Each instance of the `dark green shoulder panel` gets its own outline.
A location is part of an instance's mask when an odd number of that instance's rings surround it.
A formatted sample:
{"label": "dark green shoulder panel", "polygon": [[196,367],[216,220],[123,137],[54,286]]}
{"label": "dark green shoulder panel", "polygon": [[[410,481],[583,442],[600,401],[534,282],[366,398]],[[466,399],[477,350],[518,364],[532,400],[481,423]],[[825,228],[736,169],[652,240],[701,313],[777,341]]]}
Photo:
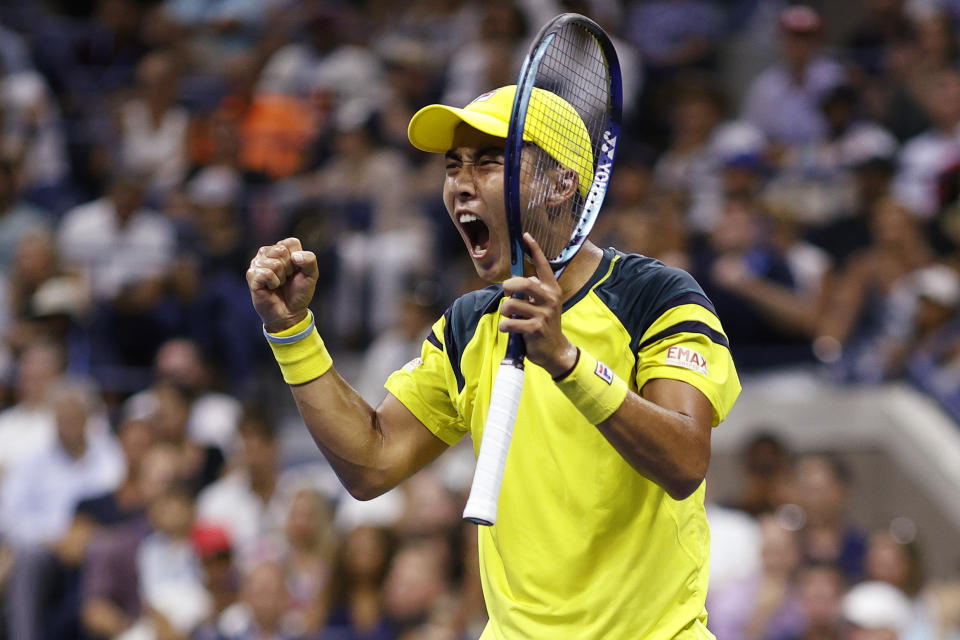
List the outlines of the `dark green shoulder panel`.
{"label": "dark green shoulder panel", "polygon": [[683,304],[698,304],[716,314],[713,305],[694,278],[683,270],[667,266],[658,260],[641,255],[618,253],[620,259],[615,262],[611,276],[595,288],[595,292],[606,305],[620,320],[631,336],[631,350],[637,354],[640,339],[653,322],[669,309]]}
{"label": "dark green shoulder panel", "polygon": [[502,294],[502,287],[499,283],[467,294],[456,300],[444,313],[445,319],[444,338],[445,350],[457,381],[458,391],[462,391],[465,383],[461,368],[460,360],[464,349],[472,338],[482,317],[487,314],[497,312]]}

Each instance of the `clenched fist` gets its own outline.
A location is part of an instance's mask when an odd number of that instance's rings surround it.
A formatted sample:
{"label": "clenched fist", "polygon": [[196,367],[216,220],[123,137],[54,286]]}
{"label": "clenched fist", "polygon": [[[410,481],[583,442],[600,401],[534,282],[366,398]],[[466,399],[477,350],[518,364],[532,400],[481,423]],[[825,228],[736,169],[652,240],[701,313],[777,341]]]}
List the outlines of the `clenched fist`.
{"label": "clenched fist", "polygon": [[246,274],[253,305],[268,332],[275,333],[293,326],[307,316],[307,308],[313,296],[318,278],[318,268],[316,256],[312,252],[303,250],[298,238],[287,238],[273,245],[261,247],[251,262]]}

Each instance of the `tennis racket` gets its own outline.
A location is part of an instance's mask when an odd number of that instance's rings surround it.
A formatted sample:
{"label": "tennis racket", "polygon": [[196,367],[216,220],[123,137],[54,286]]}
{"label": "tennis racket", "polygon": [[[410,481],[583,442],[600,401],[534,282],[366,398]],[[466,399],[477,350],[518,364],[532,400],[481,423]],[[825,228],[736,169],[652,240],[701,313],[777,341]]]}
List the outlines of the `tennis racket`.
{"label": "tennis racket", "polygon": [[[505,204],[510,243],[512,276],[523,276],[523,232],[531,233],[558,274],[579,250],[594,224],[605,195],[615,157],[622,112],[622,90],[619,63],[611,40],[596,23],[579,14],[567,13],[554,18],[539,33],[524,62],[517,85],[505,147]],[[523,386],[525,346],[521,335],[512,333],[495,379],[471,491],[463,515],[466,520],[488,527],[496,522],[499,492]]]}

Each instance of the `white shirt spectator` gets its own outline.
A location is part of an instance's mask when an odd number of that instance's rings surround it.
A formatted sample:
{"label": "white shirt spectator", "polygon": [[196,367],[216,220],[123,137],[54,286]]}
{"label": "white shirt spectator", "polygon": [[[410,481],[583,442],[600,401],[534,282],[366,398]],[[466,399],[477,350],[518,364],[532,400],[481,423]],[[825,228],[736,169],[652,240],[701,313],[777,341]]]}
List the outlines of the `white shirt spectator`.
{"label": "white shirt spectator", "polygon": [[140,100],[133,100],[123,105],[121,111],[122,145],[121,153],[124,164],[147,172],[150,176],[152,190],[162,193],[182,182],[187,164],[186,138],[189,121],[189,114],[183,107],[175,106],[168,109],[158,123],[154,123],[150,110],[146,103]]}
{"label": "white shirt spectator", "polygon": [[252,490],[249,475],[244,471],[235,471],[215,482],[201,492],[197,498],[196,517],[197,522],[217,524],[225,529],[240,558],[241,563],[249,563],[256,557],[261,542],[265,537],[281,531],[286,514],[286,492],[281,489],[282,480],[277,480],[277,487],[267,504]]}
{"label": "white shirt spectator", "polygon": [[22,180],[25,186],[46,186],[58,184],[66,175],[68,168],[65,138],[62,128],[61,117],[44,78],[36,71],[21,71],[0,76],[0,110],[4,115],[0,128],[3,153],[15,157],[23,154]]}
{"label": "white shirt spectator", "polygon": [[83,270],[90,277],[94,297],[98,299],[112,299],[127,285],[161,275],[172,261],[175,247],[175,232],[171,222],[157,213],[144,209],[134,212],[126,223],[121,226],[113,202],[108,198],[102,198],[69,210],[64,216],[58,236],[58,247],[67,266]]}
{"label": "white shirt spectator", "polygon": [[81,499],[113,490],[124,477],[125,467],[122,453],[116,442],[109,436],[88,436],[85,453],[78,459],[71,458],[57,440],[28,458],[21,459],[7,473],[0,494],[0,533],[15,546],[20,547],[51,543],[65,533],[72,519],[75,506]]}
{"label": "white shirt spectator", "polygon": [[834,61],[821,57],[811,61],[806,69],[802,84],[796,84],[785,66],[778,64],[762,72],[751,85],[745,103],[743,116],[756,125],[770,138],[774,141],[792,144],[814,141],[822,137],[825,131],[825,122],[819,108],[819,101],[828,90],[838,85],[843,79],[842,67]]}
{"label": "white shirt spectator", "polygon": [[46,407],[30,407],[19,404],[0,412],[0,475],[17,464],[18,461],[32,457],[42,450],[51,446],[55,439],[55,421],[53,411]]}
{"label": "white shirt spectator", "polygon": [[956,135],[951,135],[935,130],[929,130],[906,141],[899,156],[899,168],[891,187],[893,194],[900,202],[919,215],[927,217],[935,214],[939,205],[937,190],[937,181],[941,172],[960,159],[960,148]]}
{"label": "white shirt spectator", "polygon": [[[161,614],[174,629],[186,636],[210,613],[211,599],[203,585],[201,565],[190,542],[186,540],[176,540],[156,531],[143,540],[138,549],[136,561],[139,579],[139,586],[144,603]],[[145,616],[122,640],[152,639],[157,637],[152,621]],[[132,633],[133,629],[140,633]]]}

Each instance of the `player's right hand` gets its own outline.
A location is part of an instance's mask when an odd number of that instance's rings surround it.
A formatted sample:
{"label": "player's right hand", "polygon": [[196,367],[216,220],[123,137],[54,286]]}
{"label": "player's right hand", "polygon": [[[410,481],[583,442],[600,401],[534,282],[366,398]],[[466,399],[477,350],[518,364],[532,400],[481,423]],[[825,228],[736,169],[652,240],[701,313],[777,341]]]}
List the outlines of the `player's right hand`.
{"label": "player's right hand", "polygon": [[298,238],[287,238],[273,245],[261,247],[253,259],[246,273],[246,277],[254,307],[268,332],[275,333],[293,326],[307,316],[307,308],[313,296],[318,278],[318,264],[314,253],[303,250]]}

